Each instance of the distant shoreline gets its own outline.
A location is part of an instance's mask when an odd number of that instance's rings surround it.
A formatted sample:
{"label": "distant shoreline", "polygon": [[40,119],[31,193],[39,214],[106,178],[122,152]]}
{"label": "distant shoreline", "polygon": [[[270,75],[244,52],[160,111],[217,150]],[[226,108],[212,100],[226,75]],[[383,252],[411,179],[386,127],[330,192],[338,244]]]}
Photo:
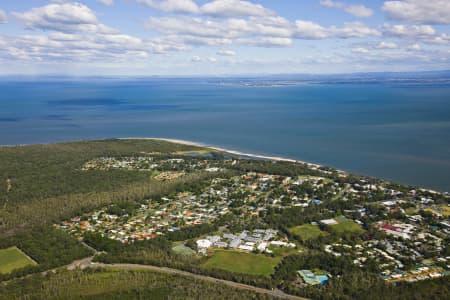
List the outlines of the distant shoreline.
{"label": "distant shoreline", "polygon": [[[206,148],[234,155],[243,157],[247,157],[251,159],[259,159],[276,161],[285,162],[298,163],[317,168],[326,166],[321,164],[308,162],[290,158],[275,156],[264,155],[252,153],[243,152],[236,150],[232,150],[199,142],[190,141],[186,140],[169,138],[153,137],[125,137],[121,138],[100,138],[95,140],[156,140],[163,141],[180,144],[193,146]],[[63,143],[61,142],[51,142],[49,143],[23,144],[11,145],[0,145],[0,147],[17,147],[34,145],[39,144],[48,144]],[[414,186],[421,189],[436,193],[450,193],[444,190],[438,191],[434,189],[426,188],[419,186],[402,183],[402,184],[410,186]],[[332,167],[337,171],[345,174],[350,174],[350,172]],[[381,179],[391,182],[396,182],[389,179]],[[361,175],[363,176],[372,177],[374,176],[368,175]]]}
{"label": "distant shoreline", "polygon": [[[214,150],[239,156],[253,158],[277,161],[306,164],[306,165],[316,167],[324,167],[324,165],[293,159],[275,156],[270,156],[243,152],[235,150],[231,150],[224,148],[210,145],[202,143],[184,140],[179,139],[163,138],[150,138],[152,137],[144,138],[137,138],[130,137],[126,138],[116,138],[119,140],[156,140],[169,142],[181,144],[206,148]],[[426,190],[430,192],[437,193],[449,193],[444,191],[439,192],[433,189],[426,188],[417,186],[419,189]],[[344,174],[349,174],[349,172],[340,169],[334,168],[333,169]],[[391,180],[387,179],[381,179],[387,181],[391,182]]]}
{"label": "distant shoreline", "polygon": [[282,157],[274,156],[270,156],[243,152],[210,145],[202,143],[184,140],[179,139],[163,138],[136,138],[130,137],[128,138],[117,138],[120,140],[157,140],[175,143],[186,145],[201,147],[207,148],[239,156],[261,159],[277,161],[281,161],[295,163],[300,163],[305,164],[311,166],[322,167],[322,165],[314,163],[311,163],[299,160]]}
{"label": "distant shoreline", "polygon": [[[206,148],[239,156],[253,158],[269,160],[278,161],[282,161],[294,163],[300,163],[305,164],[310,166],[323,167],[323,165],[303,161],[289,158],[274,156],[270,156],[243,152],[235,150],[232,150],[203,143],[179,139],[166,138],[152,137],[126,137],[122,138],[101,138],[97,140],[106,140],[110,139],[123,140],[156,140],[163,141],[180,144],[193,146]],[[61,142],[36,143],[28,144],[20,144],[0,145],[0,147],[17,147],[35,145],[55,144],[59,143],[72,142],[70,141],[65,141]],[[90,141],[89,139],[85,141]]]}

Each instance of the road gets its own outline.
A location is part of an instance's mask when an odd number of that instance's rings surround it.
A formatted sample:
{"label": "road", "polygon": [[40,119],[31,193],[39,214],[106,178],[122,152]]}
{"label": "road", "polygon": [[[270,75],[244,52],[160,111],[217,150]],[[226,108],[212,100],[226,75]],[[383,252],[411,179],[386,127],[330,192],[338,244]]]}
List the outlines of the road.
{"label": "road", "polygon": [[[94,257],[88,257],[80,260],[77,260],[66,266],[53,269],[42,272],[43,275],[49,272],[53,272],[61,268],[65,268],[68,270],[91,268],[105,268],[129,270],[145,270],[162,273],[171,274],[194,278],[200,280],[226,285],[234,288],[251,291],[256,293],[268,295],[282,299],[291,300],[307,300],[309,299],[287,294],[278,289],[271,290],[235,282],[197,274],[170,268],[136,264],[113,264],[95,263],[92,261]],[[1,282],[1,284],[8,284],[9,280],[7,281]],[[24,276],[24,278],[32,275],[31,274]]]}
{"label": "road", "polygon": [[225,280],[203,275],[200,275],[175,269],[163,267],[158,267],[149,265],[129,264],[114,264],[92,263],[92,258],[87,258],[85,259],[74,262],[66,267],[70,270],[77,268],[108,268],[132,270],[145,270],[162,273],[179,275],[216,283],[223,284],[234,288],[256,292],[256,293],[270,295],[281,299],[294,300],[306,300],[308,299],[287,294],[277,289],[271,290]]}

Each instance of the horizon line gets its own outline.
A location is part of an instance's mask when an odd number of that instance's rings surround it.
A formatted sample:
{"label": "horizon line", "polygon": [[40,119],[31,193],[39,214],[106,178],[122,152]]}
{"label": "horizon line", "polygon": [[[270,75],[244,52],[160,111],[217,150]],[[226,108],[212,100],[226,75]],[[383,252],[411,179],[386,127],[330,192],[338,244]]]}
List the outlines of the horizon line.
{"label": "horizon line", "polygon": [[362,75],[399,74],[417,74],[426,73],[431,74],[450,72],[450,69],[443,69],[441,70],[428,70],[406,71],[377,71],[343,72],[321,73],[307,73],[309,72],[301,73],[252,73],[230,74],[203,74],[205,75],[193,74],[177,75],[163,74],[133,75],[107,74],[109,75],[97,74],[92,75],[72,74],[47,73],[39,74],[0,74],[0,78],[17,77],[53,77],[76,78],[91,78],[95,77],[100,78],[151,78],[149,77],[158,78],[212,78],[210,77],[221,78],[246,77],[256,77],[279,76],[317,76]]}

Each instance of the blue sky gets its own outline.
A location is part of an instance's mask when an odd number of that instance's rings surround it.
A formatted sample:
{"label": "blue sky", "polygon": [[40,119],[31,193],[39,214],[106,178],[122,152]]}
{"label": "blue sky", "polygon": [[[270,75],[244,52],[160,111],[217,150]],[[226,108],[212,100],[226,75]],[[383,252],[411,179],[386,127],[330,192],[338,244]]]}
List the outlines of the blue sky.
{"label": "blue sky", "polygon": [[297,73],[341,73],[356,72],[437,70],[450,69],[450,0],[366,0],[154,0],[54,0],[0,1],[0,74],[129,75],[219,75]]}

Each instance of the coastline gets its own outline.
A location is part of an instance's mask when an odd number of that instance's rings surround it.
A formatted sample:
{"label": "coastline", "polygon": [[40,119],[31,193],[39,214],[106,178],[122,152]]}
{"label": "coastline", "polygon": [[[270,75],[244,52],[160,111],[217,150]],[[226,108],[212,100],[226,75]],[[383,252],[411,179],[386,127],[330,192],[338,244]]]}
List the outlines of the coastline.
{"label": "coastline", "polygon": [[[233,155],[240,156],[245,158],[277,161],[304,164],[310,167],[316,168],[325,167],[325,165],[303,161],[301,160],[277,156],[264,155],[252,153],[244,152],[236,150],[227,149],[222,147],[210,145],[205,143],[191,141],[180,139],[169,138],[153,137],[122,137],[120,138],[110,138],[108,139],[125,140],[156,140],[187,145],[206,148],[217,151],[227,153]],[[434,193],[439,193],[450,194],[450,192],[443,190],[438,190],[430,188],[426,188],[420,185],[412,185],[405,183],[399,183],[401,184],[411,186]],[[18,144],[16,145],[0,145],[0,147],[19,147],[23,146],[34,145],[35,144]],[[353,172],[331,167],[340,173],[345,174],[350,174]],[[376,177],[383,180],[391,182],[398,182],[391,179]],[[58,142],[52,142],[48,143],[41,143],[46,144],[60,143]],[[372,177],[371,175],[359,175],[363,176]]]}
{"label": "coastline", "polygon": [[[129,137],[125,138],[116,138],[119,140],[156,140],[187,145],[201,147],[210,149],[222,152],[239,156],[260,159],[266,160],[281,161],[287,162],[304,164],[308,166],[317,168],[324,167],[324,165],[297,160],[283,157],[262,155],[258,154],[243,152],[210,145],[198,142],[189,141],[180,139],[149,137],[144,138],[140,137]],[[422,187],[418,187],[419,189],[428,191],[432,193],[443,193],[445,194],[449,192],[443,191],[435,191],[437,190]],[[340,169],[332,168],[340,173],[345,174],[349,174],[349,172]],[[381,180],[391,181],[392,180],[386,179]],[[363,176],[371,177],[367,175]]]}
{"label": "coastline", "polygon": [[[298,163],[305,164],[309,166],[319,167],[323,167],[322,165],[289,158],[274,156],[263,155],[252,153],[243,152],[235,150],[232,150],[221,147],[214,146],[202,143],[184,140],[179,139],[163,138],[150,138],[152,137],[144,138],[137,138],[129,137],[127,138],[117,138],[120,140],[157,140],[175,143],[187,145],[207,148],[218,151],[239,156],[268,160],[289,162],[294,163]],[[344,172],[346,171],[339,170],[338,171]]]}

